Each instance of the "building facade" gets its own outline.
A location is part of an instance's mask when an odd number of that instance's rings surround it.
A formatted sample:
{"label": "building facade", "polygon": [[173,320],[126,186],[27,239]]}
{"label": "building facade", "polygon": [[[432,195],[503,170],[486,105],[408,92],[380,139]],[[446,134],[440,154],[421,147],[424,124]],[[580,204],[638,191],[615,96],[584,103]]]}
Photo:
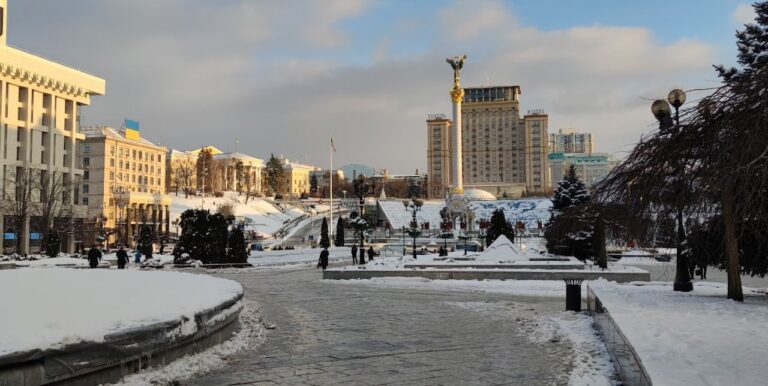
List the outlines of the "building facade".
{"label": "building facade", "polygon": [[166,194],[175,194],[184,193],[185,189],[194,191],[197,187],[197,155],[189,152],[185,152],[174,149],[170,149],[166,154],[166,165],[165,169],[166,179]]}
{"label": "building facade", "polygon": [[[105,80],[6,45],[7,29],[7,0],[0,0],[0,13],[3,19],[0,28],[0,159],[3,187],[0,199],[0,224],[3,236],[0,240],[0,249],[5,253],[38,253],[42,236],[50,228],[58,233],[63,251],[73,253],[87,209],[80,202],[80,189],[83,172],[77,157],[78,146],[84,137],[79,128],[80,108],[90,104],[91,96],[105,94]],[[58,199],[65,210],[52,212],[43,205],[45,189],[54,190],[57,186],[64,191]],[[27,210],[20,210],[24,201],[28,201]]]}
{"label": "building facade", "polygon": [[316,166],[307,165],[285,159],[281,159],[283,165],[284,177],[286,182],[283,186],[283,191],[281,193],[285,196],[296,198],[306,194],[308,195],[311,187],[310,182],[310,172],[315,170]]}
{"label": "building facade", "polygon": [[585,153],[589,154],[594,152],[594,146],[591,133],[587,133],[579,132],[575,129],[569,129],[560,129],[558,133],[553,133],[549,135],[549,152],[552,153],[560,152],[565,153]]}
{"label": "building facade", "polygon": [[[548,115],[540,110],[533,110],[521,117],[519,99],[521,91],[519,86],[500,86],[496,87],[465,88],[461,114],[462,120],[462,175],[465,188],[483,189],[499,197],[517,197],[526,192],[547,192],[551,189],[547,156],[548,150]],[[427,121],[428,137],[428,169],[431,182],[429,192],[432,197],[440,197],[444,195],[446,184],[450,178],[449,166],[453,156],[450,150],[449,128],[452,122],[442,117],[430,116]],[[441,189],[444,194],[437,194]]]}
{"label": "building facade", "polygon": [[594,153],[590,154],[580,153],[567,153],[557,152],[548,154],[549,163],[551,171],[552,185],[555,186],[562,181],[571,165],[573,166],[577,177],[587,186],[591,186],[600,181],[608,175],[614,167],[618,165],[619,161],[614,159],[605,153]]}
{"label": "building facade", "polygon": [[169,218],[170,197],[166,193],[166,185],[165,160],[167,149],[156,145],[139,136],[126,136],[126,130],[102,126],[82,129],[86,137],[80,145],[79,157],[84,170],[82,189],[82,204],[88,206],[88,216],[86,220],[86,229],[91,229],[91,234],[86,234],[83,241],[87,244],[94,243],[99,234],[106,237],[108,243],[122,243],[131,246],[138,238],[141,226],[150,226],[155,239],[168,234],[170,225]]}
{"label": "building facade", "polygon": [[261,193],[262,189],[262,173],[264,165],[264,160],[236,152],[213,154],[213,159],[216,164],[216,169],[214,186],[220,191],[234,191],[240,193],[247,193],[252,194]]}

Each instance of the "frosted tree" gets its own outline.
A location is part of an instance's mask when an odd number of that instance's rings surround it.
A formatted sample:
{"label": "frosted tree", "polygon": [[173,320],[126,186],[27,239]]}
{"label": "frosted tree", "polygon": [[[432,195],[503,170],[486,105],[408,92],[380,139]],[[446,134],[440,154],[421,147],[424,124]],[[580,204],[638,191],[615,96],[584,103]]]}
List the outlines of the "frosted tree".
{"label": "frosted tree", "polygon": [[580,181],[573,166],[570,166],[563,180],[559,183],[552,200],[553,204],[553,210],[560,212],[590,202],[590,196],[584,183]]}

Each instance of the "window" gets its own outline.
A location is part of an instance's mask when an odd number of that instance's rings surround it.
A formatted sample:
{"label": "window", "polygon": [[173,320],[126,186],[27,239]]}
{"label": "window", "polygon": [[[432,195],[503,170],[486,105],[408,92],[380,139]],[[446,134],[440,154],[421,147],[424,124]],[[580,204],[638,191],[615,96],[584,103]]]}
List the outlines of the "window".
{"label": "window", "polygon": [[89,167],[90,165],[90,161],[89,157],[84,157],[83,160],[83,167]]}
{"label": "window", "polygon": [[90,144],[86,143],[84,144],[83,145],[83,153],[90,153]]}
{"label": "window", "polygon": [[82,187],[83,191],[83,193],[89,193],[89,186],[88,184],[84,184]]}
{"label": "window", "polygon": [[89,171],[85,170],[83,176],[83,180],[89,180]]}
{"label": "window", "polygon": [[88,205],[88,197],[83,197],[82,200],[82,204],[84,205]]}
{"label": "window", "polygon": [[114,167],[115,165],[115,163],[113,158],[110,158],[110,167]]}

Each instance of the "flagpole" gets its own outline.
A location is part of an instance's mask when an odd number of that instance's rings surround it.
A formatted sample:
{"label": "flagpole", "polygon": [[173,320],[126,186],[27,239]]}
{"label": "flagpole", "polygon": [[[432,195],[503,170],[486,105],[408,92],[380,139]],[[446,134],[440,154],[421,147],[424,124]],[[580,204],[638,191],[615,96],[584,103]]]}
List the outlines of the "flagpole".
{"label": "flagpole", "polygon": [[[330,163],[329,177],[330,181],[329,183],[330,189],[329,187],[330,203],[330,221],[329,225],[330,231],[330,239],[333,240],[333,233],[334,229],[333,222],[333,152],[334,150],[332,136],[331,136],[329,145]],[[333,241],[330,242],[333,243]]]}

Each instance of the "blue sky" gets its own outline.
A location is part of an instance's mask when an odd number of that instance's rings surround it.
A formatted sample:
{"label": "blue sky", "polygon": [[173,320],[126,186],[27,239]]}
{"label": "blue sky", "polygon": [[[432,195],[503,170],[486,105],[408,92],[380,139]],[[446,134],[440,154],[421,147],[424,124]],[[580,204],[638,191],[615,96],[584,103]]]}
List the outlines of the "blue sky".
{"label": "blue sky", "polygon": [[[84,111],[85,123],[119,125],[127,116],[142,122],[142,135],[163,145],[183,150],[209,145],[232,151],[235,137],[240,138],[240,150],[265,159],[272,153],[325,166],[328,136],[336,138],[338,164],[361,163],[403,174],[426,166],[426,115],[450,112],[451,71],[444,58],[464,53],[470,56],[462,74],[462,85],[521,85],[521,111],[543,109],[550,114],[550,133],[565,127],[592,132],[599,150],[621,156],[654,125],[647,100],[665,96],[671,88],[695,89],[718,86],[711,64],[735,62],[734,31],[751,16],[748,2],[732,0],[620,1],[597,0],[567,1],[548,0],[528,1],[480,0],[473,1],[295,0],[280,1],[146,0],[118,1],[86,0],[9,0],[9,44],[93,73],[107,80],[107,96],[97,97]],[[692,101],[704,95],[693,92]]]}

